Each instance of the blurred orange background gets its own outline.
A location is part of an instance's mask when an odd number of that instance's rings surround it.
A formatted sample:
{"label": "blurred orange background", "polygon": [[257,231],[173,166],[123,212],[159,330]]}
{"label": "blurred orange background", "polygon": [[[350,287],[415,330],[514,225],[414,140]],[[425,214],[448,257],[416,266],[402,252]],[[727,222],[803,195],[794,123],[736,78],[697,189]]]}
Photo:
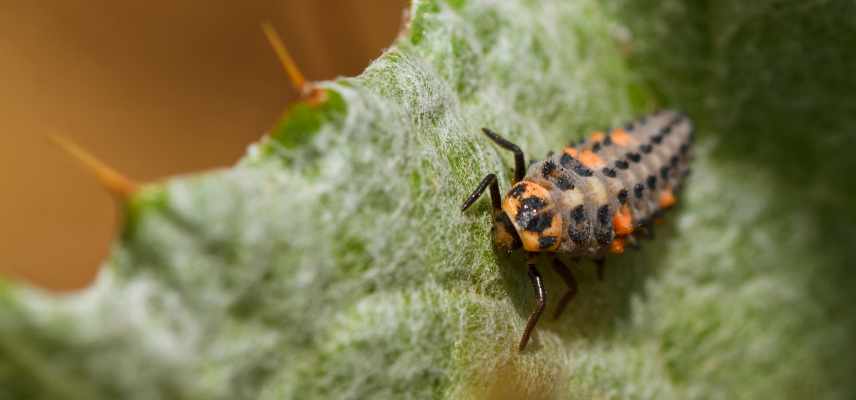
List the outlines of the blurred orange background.
{"label": "blurred orange background", "polygon": [[295,60],[309,80],[330,79],[340,75],[356,75],[395,40],[407,1],[372,0],[306,1],[270,0],[236,2],[199,0],[135,2],[56,0],[41,2],[3,2],[0,6],[0,76],[3,82],[0,94],[0,181],[3,195],[0,199],[0,275],[51,289],[68,290],[86,286],[94,277],[118,228],[116,211],[111,198],[83,168],[47,140],[47,135],[58,134],[69,137],[121,172],[138,181],[151,181],[173,175],[231,165],[270,127],[296,95],[259,29],[260,21],[271,21],[283,37]]}

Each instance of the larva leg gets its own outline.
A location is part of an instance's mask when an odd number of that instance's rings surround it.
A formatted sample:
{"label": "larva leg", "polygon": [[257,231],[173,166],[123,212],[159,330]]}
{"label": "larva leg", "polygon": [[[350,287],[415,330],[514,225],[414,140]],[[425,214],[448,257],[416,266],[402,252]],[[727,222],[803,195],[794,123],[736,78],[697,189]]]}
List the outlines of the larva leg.
{"label": "larva leg", "polygon": [[546,305],[546,291],[543,284],[542,278],[535,265],[533,260],[531,258],[528,264],[528,274],[534,289],[535,293],[536,304],[535,308],[529,316],[526,327],[520,340],[518,349],[522,352],[525,348],[534,329]]}
{"label": "larva leg", "polygon": [[605,275],[605,258],[596,258],[593,260],[596,266],[598,279],[603,282]]}
{"label": "larva leg", "polygon": [[486,176],[483,179],[472,193],[463,204],[461,208],[462,212],[469,208],[483,193],[486,188],[490,185],[490,194],[492,202],[492,206],[494,210],[500,210],[501,206],[501,198],[497,179],[495,174],[491,173]]}
{"label": "larva leg", "polygon": [[563,296],[560,300],[554,313],[554,319],[558,319],[560,317],[568,303],[574,298],[577,293],[578,289],[577,283],[570,269],[566,266],[558,259],[554,257],[553,264],[553,269],[563,280],[568,288],[567,292]]}
{"label": "larva leg", "polygon": [[524,154],[518,146],[503,138],[496,133],[486,128],[482,128],[482,131],[494,142],[501,147],[514,153],[515,162],[514,183],[521,181],[525,175],[525,169],[526,167]]}

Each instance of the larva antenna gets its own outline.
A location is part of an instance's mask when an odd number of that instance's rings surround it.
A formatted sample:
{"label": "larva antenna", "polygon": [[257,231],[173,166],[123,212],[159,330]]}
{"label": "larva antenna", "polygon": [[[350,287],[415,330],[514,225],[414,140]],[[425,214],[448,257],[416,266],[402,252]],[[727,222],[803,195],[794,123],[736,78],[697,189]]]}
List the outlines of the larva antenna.
{"label": "larva antenna", "polygon": [[56,135],[49,135],[49,139],[60,148],[82,163],[91,173],[93,173],[103,187],[117,198],[123,200],[129,199],[137,190],[137,184],[128,178],[95,157],[90,153],[69,139]]}
{"label": "larva antenna", "polygon": [[262,21],[261,26],[262,30],[294,87],[300,94],[302,98],[306,98],[315,103],[323,101],[323,91],[311,82],[307,82],[304,76],[292,58],[280,36],[271,23]]}

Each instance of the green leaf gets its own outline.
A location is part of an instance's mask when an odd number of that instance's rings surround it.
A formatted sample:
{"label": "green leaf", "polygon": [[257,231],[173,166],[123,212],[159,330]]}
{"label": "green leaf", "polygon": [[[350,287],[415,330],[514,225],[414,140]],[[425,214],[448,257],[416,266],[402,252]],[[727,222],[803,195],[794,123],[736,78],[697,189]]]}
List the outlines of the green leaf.
{"label": "green leaf", "polygon": [[[624,0],[620,1],[454,1],[417,1],[411,8],[411,29],[359,76],[320,84],[329,94],[326,103],[294,105],[272,132],[231,169],[177,178],[145,188],[127,204],[126,225],[95,285],[80,293],[58,297],[16,283],[0,283],[0,398],[265,398],[535,398],[853,398],[856,366],[855,304],[856,214],[851,202],[855,113],[848,98],[856,90],[853,5],[849,2]],[[535,159],[591,132],[665,106],[684,109],[695,120],[699,132],[692,177],[653,241],[608,262],[605,282],[599,282],[589,261],[572,266],[581,290],[560,321],[542,320],[528,349],[520,355],[515,347],[533,303],[522,254],[506,254],[493,248],[487,204],[483,199],[464,215],[458,211],[461,201],[486,173],[497,172],[508,189],[510,157],[477,133],[484,126],[500,131]],[[564,289],[559,278],[544,268],[549,294],[547,315]]]}

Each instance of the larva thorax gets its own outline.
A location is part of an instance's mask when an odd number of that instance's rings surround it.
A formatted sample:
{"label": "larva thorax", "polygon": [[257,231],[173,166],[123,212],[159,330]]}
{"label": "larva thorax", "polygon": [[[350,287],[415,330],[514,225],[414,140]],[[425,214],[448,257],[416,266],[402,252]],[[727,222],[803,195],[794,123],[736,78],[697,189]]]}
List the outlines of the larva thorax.
{"label": "larva thorax", "polygon": [[625,240],[641,227],[648,224],[663,211],[675,203],[674,193],[678,190],[687,169],[693,124],[682,114],[670,111],[660,111],[619,128],[594,133],[586,140],[530,165],[523,179],[516,183],[503,198],[501,208],[495,214],[497,244],[509,248],[521,246],[528,252],[552,252],[567,253],[574,256],[600,256],[609,251],[621,254]]}

